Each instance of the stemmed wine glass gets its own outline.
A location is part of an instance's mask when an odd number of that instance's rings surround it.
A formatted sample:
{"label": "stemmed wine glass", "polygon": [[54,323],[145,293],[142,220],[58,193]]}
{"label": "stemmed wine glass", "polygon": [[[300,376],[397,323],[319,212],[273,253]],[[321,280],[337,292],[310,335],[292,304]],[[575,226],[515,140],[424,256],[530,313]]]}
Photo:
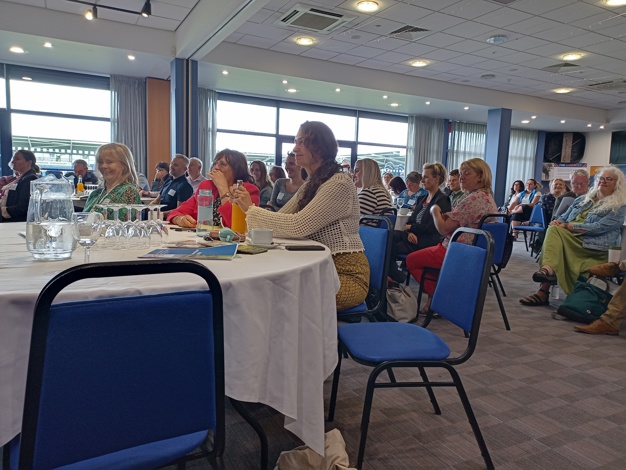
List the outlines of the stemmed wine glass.
{"label": "stemmed wine glass", "polygon": [[84,262],[88,263],[90,259],[90,249],[98,240],[103,229],[103,215],[97,212],[80,212],[72,214],[72,232],[74,237],[79,244],[85,248]]}

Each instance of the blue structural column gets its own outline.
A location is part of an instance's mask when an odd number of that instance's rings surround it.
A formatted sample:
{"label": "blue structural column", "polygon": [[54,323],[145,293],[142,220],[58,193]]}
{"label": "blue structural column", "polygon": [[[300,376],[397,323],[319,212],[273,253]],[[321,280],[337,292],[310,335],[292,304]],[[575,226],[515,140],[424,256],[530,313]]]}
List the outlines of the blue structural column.
{"label": "blue structural column", "polygon": [[186,59],[174,59],[171,63],[171,142],[172,154],[179,153],[189,157],[198,156],[198,66],[197,61]]}
{"label": "blue structural column", "polygon": [[488,111],[487,131],[485,160],[491,169],[492,175],[492,187],[496,204],[503,204],[506,194],[506,182],[509,148],[511,122],[512,110],[502,108],[500,109],[492,109]]}

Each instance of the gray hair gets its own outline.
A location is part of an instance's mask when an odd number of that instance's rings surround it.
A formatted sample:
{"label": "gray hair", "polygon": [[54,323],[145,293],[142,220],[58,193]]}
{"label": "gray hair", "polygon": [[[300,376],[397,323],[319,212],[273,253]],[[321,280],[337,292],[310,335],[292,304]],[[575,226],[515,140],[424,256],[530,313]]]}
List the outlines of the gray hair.
{"label": "gray hair", "polygon": [[601,168],[596,172],[596,177],[593,188],[586,194],[584,202],[592,201],[593,202],[597,202],[599,189],[599,176],[604,172],[611,172],[616,179],[616,184],[614,192],[610,195],[599,201],[596,207],[592,208],[592,210],[596,209],[600,211],[616,211],[626,204],[626,178],[624,174],[620,169],[613,165],[608,165]]}

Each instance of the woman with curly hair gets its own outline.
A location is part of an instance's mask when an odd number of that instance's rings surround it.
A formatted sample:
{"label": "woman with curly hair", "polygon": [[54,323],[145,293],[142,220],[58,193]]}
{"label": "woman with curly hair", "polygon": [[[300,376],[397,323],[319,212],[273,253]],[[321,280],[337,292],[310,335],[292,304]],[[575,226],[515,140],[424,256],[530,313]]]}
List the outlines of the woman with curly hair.
{"label": "woman with curly hair", "polygon": [[577,198],[566,212],[557,219],[551,222],[546,234],[541,259],[541,269],[533,274],[533,281],[540,283],[538,291],[519,300],[524,306],[533,306],[548,305],[550,286],[557,283],[567,295],[573,290],[577,277],[593,266],[607,261],[609,248],[617,244],[626,214],[626,181],[624,175],[617,167],[610,165],[598,170],[594,187],[588,193]]}
{"label": "woman with curly hair", "polygon": [[341,311],[359,304],[365,300],[369,286],[369,266],[359,234],[359,202],[355,186],[350,176],[342,172],[340,166],[336,161],[338,146],[334,135],[328,126],[321,122],[307,121],[301,125],[295,138],[294,151],[297,165],[302,167],[308,175],[307,179],[295,196],[277,212],[267,211],[253,205],[248,192],[245,188],[231,187],[232,199],[247,215],[248,229],[265,228],[273,229],[274,236],[285,238],[308,238],[321,243],[330,248],[341,285],[336,297],[337,309]]}

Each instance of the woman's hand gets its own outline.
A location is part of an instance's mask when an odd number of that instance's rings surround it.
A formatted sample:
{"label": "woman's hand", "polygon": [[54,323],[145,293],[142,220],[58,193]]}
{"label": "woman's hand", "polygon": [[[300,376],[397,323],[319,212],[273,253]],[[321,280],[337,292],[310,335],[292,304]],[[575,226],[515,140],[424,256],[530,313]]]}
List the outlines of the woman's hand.
{"label": "woman's hand", "polygon": [[243,185],[238,188],[237,185],[233,185],[230,190],[231,196],[231,202],[236,204],[245,212],[247,212],[250,206],[254,205],[252,202],[250,194]]}
{"label": "woman's hand", "polygon": [[214,168],[206,175],[211,179],[218,190],[220,197],[228,193],[228,183],[224,175],[219,168]]}
{"label": "woman's hand", "polygon": [[559,220],[555,220],[551,222],[550,221],[549,226],[562,226],[566,225],[565,223]]}
{"label": "woman's hand", "polygon": [[409,231],[411,227],[411,225],[410,224],[406,224],[403,229],[403,231]]}
{"label": "woman's hand", "polygon": [[192,217],[189,215],[180,215],[182,216],[177,216],[172,219],[171,222],[181,227],[186,228],[195,228],[196,226],[196,220]]}
{"label": "woman's hand", "polygon": [[416,244],[418,243],[418,237],[413,233],[409,233],[408,237],[408,241],[411,243]]}

